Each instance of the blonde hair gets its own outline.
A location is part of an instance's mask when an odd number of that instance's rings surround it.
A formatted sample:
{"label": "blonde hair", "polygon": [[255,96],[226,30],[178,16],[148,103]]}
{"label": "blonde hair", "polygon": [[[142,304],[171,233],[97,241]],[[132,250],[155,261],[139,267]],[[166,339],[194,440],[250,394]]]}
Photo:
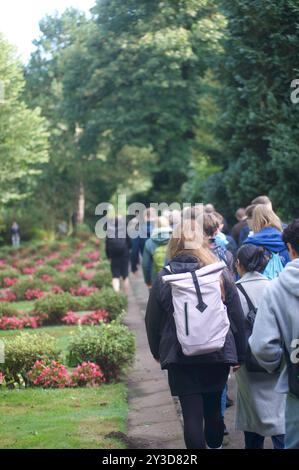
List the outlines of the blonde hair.
{"label": "blonde hair", "polygon": [[277,229],[282,232],[282,225],[280,220],[278,216],[269,207],[264,204],[257,204],[253,211],[252,218],[252,228],[255,234],[260,231],[266,227],[273,227]]}
{"label": "blonde hair", "polygon": [[217,262],[217,259],[210,250],[206,239],[199,224],[194,220],[187,220],[175,227],[174,231],[168,245],[168,259],[172,260],[172,259],[181,254],[188,254],[197,258],[200,263],[205,266]]}

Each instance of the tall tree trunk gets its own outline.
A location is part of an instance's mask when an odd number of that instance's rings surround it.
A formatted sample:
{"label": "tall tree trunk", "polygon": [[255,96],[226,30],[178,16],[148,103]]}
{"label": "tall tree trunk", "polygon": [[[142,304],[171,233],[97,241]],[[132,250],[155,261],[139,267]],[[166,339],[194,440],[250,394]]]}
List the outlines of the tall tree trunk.
{"label": "tall tree trunk", "polygon": [[85,210],[85,191],[83,182],[81,180],[79,188],[78,201],[77,218],[77,222],[78,224],[82,224],[84,222]]}

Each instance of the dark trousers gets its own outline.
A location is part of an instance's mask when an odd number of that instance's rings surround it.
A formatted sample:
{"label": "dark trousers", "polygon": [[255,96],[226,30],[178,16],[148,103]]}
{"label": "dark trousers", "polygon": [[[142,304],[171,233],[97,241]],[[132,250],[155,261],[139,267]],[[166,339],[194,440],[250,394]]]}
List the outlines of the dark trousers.
{"label": "dark trousers", "polygon": [[196,394],[188,395],[179,397],[183,414],[184,426],[184,437],[187,450],[188,449],[202,449],[206,448],[206,443],[209,448],[218,448],[222,445],[224,430],[224,422],[221,413],[221,400],[222,390],[221,392]]}
{"label": "dark trousers", "polygon": [[[264,447],[264,443],[265,437],[253,432],[244,432],[245,440],[245,449],[263,449]],[[278,436],[273,436],[271,437],[274,449],[284,449],[284,440],[285,436],[283,435],[276,435]]]}

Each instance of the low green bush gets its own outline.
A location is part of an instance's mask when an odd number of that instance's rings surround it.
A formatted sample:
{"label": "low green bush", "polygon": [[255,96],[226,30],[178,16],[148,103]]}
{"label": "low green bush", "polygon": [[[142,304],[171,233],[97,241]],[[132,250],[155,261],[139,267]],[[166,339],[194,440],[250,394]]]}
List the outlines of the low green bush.
{"label": "low green bush", "polygon": [[109,287],[104,287],[100,292],[96,292],[87,298],[87,308],[90,310],[105,309],[109,314],[110,320],[115,320],[118,316],[122,314],[127,307],[127,298],[124,294],[120,293],[116,293],[113,289]]}
{"label": "low green bush", "polygon": [[18,309],[14,307],[8,302],[0,302],[0,317],[6,316],[10,317],[19,315],[19,313]]}
{"label": "low green bush", "polygon": [[20,276],[19,272],[16,269],[12,268],[8,268],[10,269],[5,269],[0,271],[0,287],[5,287],[4,280],[6,278],[19,278]]}
{"label": "low green bush", "polygon": [[109,324],[104,323],[96,327],[86,327],[72,337],[68,350],[68,357],[69,365],[73,367],[85,361],[89,361],[94,362],[99,365],[107,381],[118,380],[122,372],[132,363],[135,352],[135,339],[133,333],[124,325],[117,322],[113,322]]}
{"label": "low green bush", "polygon": [[72,274],[61,274],[55,278],[55,284],[62,288],[65,291],[70,291],[70,289],[79,286],[81,282],[80,278],[76,275]]}
{"label": "low green bush", "polygon": [[39,314],[43,314],[47,315],[47,319],[43,322],[46,324],[58,324],[67,312],[67,311],[72,310],[74,305],[76,301],[69,293],[57,293],[59,294],[50,293],[42,298],[35,301],[34,306],[34,313]]}
{"label": "low green bush", "polygon": [[53,277],[57,275],[57,270],[50,266],[41,266],[37,271],[35,274],[35,277],[39,278],[45,275],[53,276]]}
{"label": "low green bush", "polygon": [[26,299],[25,294],[28,289],[36,289],[45,290],[45,285],[41,280],[37,279],[26,278],[22,278],[15,284],[11,287],[11,290],[16,294],[17,298],[17,300],[24,300]]}
{"label": "low green bush", "polygon": [[99,288],[108,287],[110,286],[111,288],[112,280],[112,276],[110,270],[101,270],[97,272],[97,273],[89,282],[90,285],[94,285]]}
{"label": "low green bush", "polygon": [[6,380],[19,381],[19,375],[21,375],[26,382],[26,373],[31,369],[37,360],[60,360],[60,352],[56,346],[55,339],[46,334],[29,334],[23,332],[11,338],[4,338],[5,350],[5,360],[4,364],[0,364],[0,370],[5,374]]}

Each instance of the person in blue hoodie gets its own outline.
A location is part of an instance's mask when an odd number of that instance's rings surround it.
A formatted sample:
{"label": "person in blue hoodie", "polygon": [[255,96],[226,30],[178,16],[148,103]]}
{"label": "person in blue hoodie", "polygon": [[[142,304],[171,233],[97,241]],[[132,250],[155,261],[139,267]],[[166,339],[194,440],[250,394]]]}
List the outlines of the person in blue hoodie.
{"label": "person in blue hoodie", "polygon": [[252,218],[247,219],[249,227],[253,230],[253,235],[250,235],[244,242],[244,244],[251,244],[263,247],[271,253],[279,254],[282,265],[285,266],[290,260],[287,247],[282,238],[282,232],[283,228],[280,220],[276,214],[267,205],[261,204],[257,204],[252,213]]}

